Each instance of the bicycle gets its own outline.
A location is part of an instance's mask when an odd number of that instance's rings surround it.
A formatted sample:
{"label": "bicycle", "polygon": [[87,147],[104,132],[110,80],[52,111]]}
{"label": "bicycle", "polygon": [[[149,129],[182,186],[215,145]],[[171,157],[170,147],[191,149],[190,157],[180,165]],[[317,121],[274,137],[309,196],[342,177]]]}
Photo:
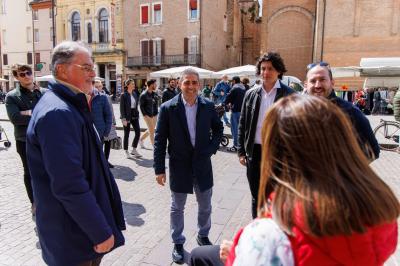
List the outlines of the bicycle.
{"label": "bicycle", "polygon": [[390,151],[394,151],[398,150],[399,146],[400,124],[400,122],[381,119],[380,122],[377,127],[373,131],[381,149],[384,150]]}

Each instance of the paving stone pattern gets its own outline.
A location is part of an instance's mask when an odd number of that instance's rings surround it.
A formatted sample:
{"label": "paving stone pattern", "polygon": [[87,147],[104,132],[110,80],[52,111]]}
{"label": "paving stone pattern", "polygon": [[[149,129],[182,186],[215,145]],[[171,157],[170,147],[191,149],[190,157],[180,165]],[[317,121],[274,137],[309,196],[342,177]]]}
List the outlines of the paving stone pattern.
{"label": "paving stone pattern", "polygon": [[[113,172],[116,178],[122,197],[127,229],[124,233],[126,240],[126,245],[105,256],[101,265],[109,266],[135,265],[173,265],[171,258],[172,245],[169,232],[170,191],[168,186],[162,187],[156,184],[154,173],[152,167],[152,149],[139,149],[144,158],[135,160],[126,159],[122,151],[111,150],[110,160],[115,166]],[[4,127],[12,142],[12,147],[6,150],[0,142],[0,266],[38,266],[45,265],[41,257],[41,250],[37,248],[38,240],[34,230],[35,225],[31,218],[29,202],[24,189],[22,164],[16,151],[12,124],[3,120],[0,124]],[[212,227],[210,235],[211,242],[219,243],[224,239],[230,239],[239,228],[247,224],[251,220],[250,203],[250,195],[245,174],[245,168],[240,165],[235,154],[227,152],[223,148],[212,158],[215,184],[213,191],[213,200]],[[400,199],[400,184],[399,180],[400,164],[400,155],[392,152],[382,152],[381,158],[370,164],[375,170],[393,189]],[[187,238],[184,249],[188,252],[197,245],[196,240],[196,228],[197,206],[194,195],[188,197],[185,213],[185,234]],[[386,265],[397,266],[396,262],[400,260],[400,248]],[[6,119],[4,105],[0,105],[0,119]],[[371,124],[375,125],[379,121],[379,117],[371,117]],[[118,130],[118,135],[122,136],[123,132]],[[147,146],[151,146],[147,140]]]}

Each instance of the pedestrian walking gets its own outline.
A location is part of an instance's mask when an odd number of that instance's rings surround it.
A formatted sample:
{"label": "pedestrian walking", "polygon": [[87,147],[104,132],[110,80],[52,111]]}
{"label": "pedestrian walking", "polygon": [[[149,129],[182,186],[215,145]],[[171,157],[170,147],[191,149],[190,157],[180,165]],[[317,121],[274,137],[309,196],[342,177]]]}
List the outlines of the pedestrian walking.
{"label": "pedestrian walking", "polygon": [[163,91],[162,98],[162,103],[163,103],[175,97],[177,94],[178,93],[176,87],[176,80],[175,78],[171,78],[168,80],[168,84],[169,86]]}
{"label": "pedestrian walking", "polygon": [[[120,110],[121,118],[124,129],[123,148],[128,159],[132,158],[132,156],[139,158],[143,156],[137,151],[137,147],[139,142],[140,134],[139,111],[139,95],[136,88],[134,80],[130,79],[126,79],[124,83],[124,91],[121,96],[120,105]],[[128,145],[131,125],[134,131],[135,135],[132,144],[132,150],[129,154]]]}
{"label": "pedestrian walking", "polygon": [[53,49],[51,65],[55,81],[49,81],[49,89],[40,100],[33,111],[27,132],[27,156],[32,178],[34,196],[37,207],[36,214],[36,222],[43,260],[49,265],[65,266],[76,265],[99,265],[103,256],[108,252],[124,244],[124,238],[121,231],[125,229],[125,224],[119,190],[102,151],[102,143],[93,125],[88,99],[92,89],[92,83],[95,73],[90,51],[82,44],[65,40]]}
{"label": "pedestrian walking", "polygon": [[154,166],[157,183],[164,186],[166,182],[165,160],[167,149],[169,154],[169,177],[171,193],[171,235],[174,245],[172,256],[174,262],[182,264],[184,259],[184,248],[185,238],[183,234],[184,226],[184,208],[188,194],[195,193],[198,204],[198,230],[197,241],[199,245],[211,245],[208,235],[211,228],[211,203],[213,180],[211,157],[218,149],[223,133],[223,126],[215,110],[213,103],[197,95],[200,88],[198,72],[190,68],[183,71],[180,81],[180,87],[183,92],[162,105],[155,135],[154,158]]}
{"label": "pedestrian walking", "polygon": [[26,133],[29,122],[30,121],[32,112],[42,95],[44,91],[39,88],[33,81],[32,69],[31,66],[22,64],[17,64],[12,66],[12,73],[15,79],[19,81],[15,89],[7,93],[5,100],[5,104],[8,116],[14,127],[14,134],[16,142],[16,149],[21,159],[24,172],[24,181],[25,187],[31,206],[32,215],[35,215],[35,211],[36,207],[32,189],[31,177],[27,162],[26,151]]}
{"label": "pedestrian walking", "polygon": [[[231,87],[228,81],[228,77],[229,76],[226,75],[222,76],[221,81],[218,82],[212,92],[215,97],[215,105],[222,104],[225,102],[226,96],[229,92],[231,88]],[[230,127],[231,125],[226,114],[227,113],[224,113],[222,118],[226,126]]]}
{"label": "pedestrian walking", "polygon": [[114,165],[109,162],[109,157],[111,149],[111,141],[119,137],[118,136],[116,130],[116,123],[112,102],[112,97],[109,92],[106,91],[104,86],[101,80],[99,79],[95,79],[95,85],[94,83],[95,88],[99,91],[100,94],[106,96],[108,104],[110,108],[112,117],[111,126],[109,133],[104,136],[103,145],[104,143],[104,154],[109,166],[109,168],[114,168]]}
{"label": "pedestrian walking", "polygon": [[[102,84],[100,80],[94,80],[94,87],[90,95],[89,104],[94,125],[101,141],[104,144],[105,137],[109,135],[111,130],[112,124],[112,111],[108,99],[108,97],[105,92]],[[108,163],[108,157],[106,157],[107,161]]]}
{"label": "pedestrian walking", "polygon": [[354,127],[355,133],[357,134],[360,146],[370,160],[373,160],[379,157],[380,149],[377,141],[368,120],[362,112],[351,103],[336,96],[333,89],[334,81],[331,70],[327,62],[321,62],[317,63],[309,64],[307,68],[307,81],[305,91],[306,89],[307,94],[326,98],[330,100],[342,109],[348,116]]}
{"label": "pedestrian walking", "polygon": [[254,219],[257,215],[257,198],[259,186],[261,157],[261,129],[267,112],[274,102],[286,96],[295,92],[294,90],[285,85],[281,81],[282,77],[286,70],[283,60],[279,53],[270,52],[260,57],[256,65],[256,74],[262,78],[262,82],[256,85],[246,93],[243,102],[239,123],[238,143],[239,147],[238,150],[239,162],[243,165],[247,167],[247,177],[249,184],[252,197],[252,216]]}
{"label": "pedestrian walking", "polygon": [[156,86],[156,80],[152,79],[147,81],[147,88],[140,96],[139,103],[140,101],[140,109],[142,113],[144,119],[147,126],[147,130],[145,132],[140,138],[140,144],[143,149],[144,147],[144,141],[149,135],[150,139],[151,145],[154,146],[154,131],[156,126],[158,111],[158,98],[155,92]]}
{"label": "pedestrian walking", "polygon": [[233,85],[225,100],[225,105],[229,106],[231,113],[230,119],[231,123],[231,131],[233,138],[233,142],[234,142],[232,147],[227,149],[232,152],[236,152],[239,146],[238,141],[238,132],[239,120],[241,112],[241,108],[246,90],[244,86],[241,82],[239,77],[236,76],[232,78]]}
{"label": "pedestrian walking", "polygon": [[[273,105],[263,122],[262,135],[262,151],[263,165],[261,171],[258,212],[257,218],[236,233],[232,241],[224,240],[221,246],[198,247],[193,250],[191,256],[191,266],[272,265],[298,266],[309,265],[360,265],[371,266],[384,265],[385,261],[395,252],[398,238],[397,222],[400,212],[400,204],[390,187],[381,180],[369,166],[369,162],[358,143],[346,114],[342,112],[340,107],[321,97],[294,94],[283,98]],[[269,188],[272,184],[273,193]]]}

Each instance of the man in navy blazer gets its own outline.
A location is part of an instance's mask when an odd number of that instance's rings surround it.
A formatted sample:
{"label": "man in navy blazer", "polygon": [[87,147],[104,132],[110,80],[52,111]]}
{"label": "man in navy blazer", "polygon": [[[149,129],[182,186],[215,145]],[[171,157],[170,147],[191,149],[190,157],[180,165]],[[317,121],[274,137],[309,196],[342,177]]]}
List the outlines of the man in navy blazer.
{"label": "man in navy blazer", "polygon": [[36,208],[36,221],[43,258],[46,264],[54,266],[99,265],[104,254],[115,248],[124,244],[124,238],[121,232],[125,227],[124,219],[120,195],[116,183],[103,153],[101,141],[93,123],[88,103],[89,95],[92,89],[92,81],[95,76],[91,55],[88,49],[79,43],[66,41],[59,44],[53,50],[52,63],[53,71],[56,81],[49,83],[49,89],[36,106],[29,124],[27,134],[27,153],[29,169],[32,177],[32,182]]}
{"label": "man in navy blazer", "polygon": [[216,112],[213,103],[197,95],[200,88],[198,72],[189,68],[183,72],[180,81],[180,87],[182,92],[161,106],[155,134],[154,157],[154,168],[158,184],[164,186],[166,181],[165,166],[166,149],[169,154],[169,177],[172,201],[171,208],[171,234],[174,245],[172,255],[173,261],[179,264],[183,264],[184,254],[183,245],[185,241],[183,234],[184,224],[184,210],[187,194],[195,193],[198,204],[198,224],[199,230],[197,238],[198,245],[211,245],[208,236],[211,226],[211,201],[213,182],[213,177],[211,161],[211,157],[218,149],[223,133],[223,125]]}

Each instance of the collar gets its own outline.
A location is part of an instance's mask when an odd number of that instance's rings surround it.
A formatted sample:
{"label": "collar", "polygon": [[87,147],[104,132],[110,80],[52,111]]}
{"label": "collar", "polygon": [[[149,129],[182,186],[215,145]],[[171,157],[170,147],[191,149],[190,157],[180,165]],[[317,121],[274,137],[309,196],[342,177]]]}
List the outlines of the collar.
{"label": "collar", "polygon": [[91,96],[86,94],[80,90],[80,89],[75,86],[64,81],[60,80],[56,78],[55,81],[65,86],[70,89],[73,93],[77,94],[81,93],[85,95],[88,102],[89,102],[89,101],[91,97]]}
{"label": "collar", "polygon": [[282,87],[281,86],[279,79],[278,79],[271,90],[269,91],[271,92],[266,92],[262,84],[262,89],[261,91],[262,95],[268,95],[268,96],[274,93],[276,93],[277,89]]}
{"label": "collar", "polygon": [[184,105],[185,106],[192,107],[196,105],[197,105],[198,101],[198,96],[197,96],[193,105],[192,106],[188,104],[188,103],[184,98],[182,93],[182,101]]}

